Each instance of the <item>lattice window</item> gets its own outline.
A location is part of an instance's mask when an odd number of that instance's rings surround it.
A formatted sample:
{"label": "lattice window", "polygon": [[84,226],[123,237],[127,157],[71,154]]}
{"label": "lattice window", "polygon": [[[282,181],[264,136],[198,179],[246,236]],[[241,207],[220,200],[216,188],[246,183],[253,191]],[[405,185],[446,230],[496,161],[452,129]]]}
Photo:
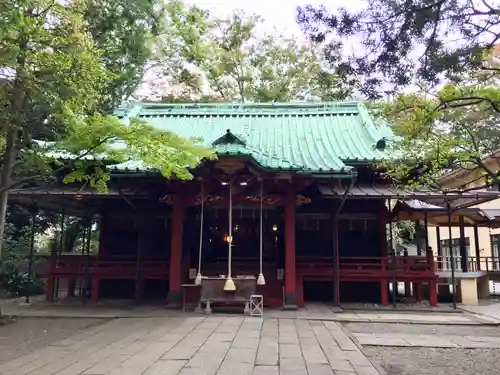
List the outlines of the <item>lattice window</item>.
{"label": "lattice window", "polygon": [[493,252],[492,255],[494,258],[498,258],[499,257],[500,241],[500,235],[498,234],[494,235],[491,235],[491,239],[492,249]]}

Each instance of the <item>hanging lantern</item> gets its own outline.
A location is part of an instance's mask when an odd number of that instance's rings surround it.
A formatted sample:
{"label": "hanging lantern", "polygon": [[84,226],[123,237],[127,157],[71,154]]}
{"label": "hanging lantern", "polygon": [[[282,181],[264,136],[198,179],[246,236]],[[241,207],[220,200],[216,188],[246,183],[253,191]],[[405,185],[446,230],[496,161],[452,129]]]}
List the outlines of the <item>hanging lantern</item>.
{"label": "hanging lantern", "polygon": [[229,232],[227,237],[228,247],[228,275],[223,288],[224,291],[235,291],[236,287],[231,275],[232,259],[232,228],[233,230],[232,221],[232,185],[233,184],[229,183],[229,210],[228,208],[229,229],[228,227]]}

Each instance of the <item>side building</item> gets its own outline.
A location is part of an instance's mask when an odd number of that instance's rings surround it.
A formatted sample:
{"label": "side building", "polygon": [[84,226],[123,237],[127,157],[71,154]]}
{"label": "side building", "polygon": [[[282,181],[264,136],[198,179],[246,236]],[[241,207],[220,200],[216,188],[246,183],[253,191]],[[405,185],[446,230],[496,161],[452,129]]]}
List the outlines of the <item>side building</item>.
{"label": "side building", "polygon": [[[448,226],[437,226],[429,231],[429,242],[433,249],[435,256],[440,258],[441,269],[451,269],[450,239],[454,260],[458,271],[464,272],[487,271],[485,272],[500,271],[500,226],[497,221],[500,217],[500,199],[495,199],[470,206],[470,212],[479,211],[490,219],[484,226],[467,220],[466,214],[457,225],[451,226],[451,240]],[[480,168],[470,168],[451,172],[443,176],[440,180],[443,187],[450,190],[468,190],[484,188],[487,184],[484,170]],[[500,158],[500,149],[484,157],[482,161],[487,168],[494,171],[498,170]],[[494,187],[490,190],[499,190]]]}

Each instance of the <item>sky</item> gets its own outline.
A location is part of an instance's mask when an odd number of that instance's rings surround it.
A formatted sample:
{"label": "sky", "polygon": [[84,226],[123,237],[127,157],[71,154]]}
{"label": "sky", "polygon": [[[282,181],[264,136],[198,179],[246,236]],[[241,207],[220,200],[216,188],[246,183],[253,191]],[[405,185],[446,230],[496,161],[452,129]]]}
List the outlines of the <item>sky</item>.
{"label": "sky", "polygon": [[345,0],[325,0],[321,1],[315,0],[242,0],[185,0],[185,4],[194,4],[209,10],[213,15],[222,17],[231,15],[233,9],[241,9],[248,13],[254,13],[263,17],[265,21],[265,27],[272,31],[274,27],[280,31],[286,36],[292,36],[302,37],[302,33],[296,22],[296,10],[297,6],[309,4],[316,5],[323,5],[333,9],[344,6],[351,10],[356,10],[364,2],[360,0],[350,0],[347,7]]}
{"label": "sky", "polygon": [[[212,17],[229,18],[235,9],[242,9],[247,15],[256,14],[262,17],[264,22],[259,28],[259,33],[266,34],[271,34],[276,30],[282,35],[286,37],[294,37],[298,40],[306,42],[306,38],[296,21],[297,7],[309,4],[316,6],[323,5],[330,9],[335,9],[341,7],[346,7],[351,11],[362,9],[367,0],[349,0],[348,7],[345,0],[237,0],[182,0],[187,6],[194,5],[210,11]],[[164,92],[165,83],[157,78],[152,72],[148,72],[144,78],[144,82],[135,93],[140,97],[148,96],[152,99],[156,99],[154,92]],[[344,50],[348,52],[355,50],[355,46],[360,44],[349,41],[344,41]]]}

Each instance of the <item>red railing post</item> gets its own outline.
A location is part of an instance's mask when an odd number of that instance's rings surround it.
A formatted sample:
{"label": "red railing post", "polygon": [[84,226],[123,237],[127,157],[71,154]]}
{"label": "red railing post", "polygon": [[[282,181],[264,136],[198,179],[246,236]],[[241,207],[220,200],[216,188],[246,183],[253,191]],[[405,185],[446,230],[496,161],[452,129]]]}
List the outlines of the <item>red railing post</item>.
{"label": "red railing post", "polygon": [[387,306],[389,305],[388,288],[388,282],[387,280],[383,280],[380,282],[381,292],[381,305],[383,306]]}

